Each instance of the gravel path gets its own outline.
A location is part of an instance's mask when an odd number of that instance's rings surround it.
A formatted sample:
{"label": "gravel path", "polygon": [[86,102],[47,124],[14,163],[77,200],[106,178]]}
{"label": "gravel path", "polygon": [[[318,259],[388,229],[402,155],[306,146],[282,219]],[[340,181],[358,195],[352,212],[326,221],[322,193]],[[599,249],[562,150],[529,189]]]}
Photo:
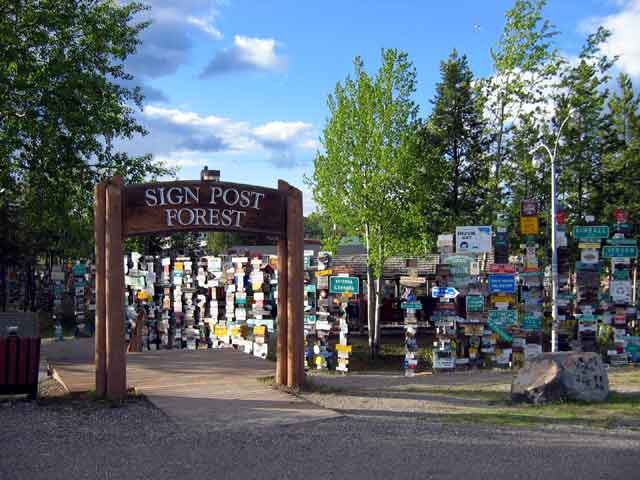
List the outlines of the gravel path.
{"label": "gravel path", "polygon": [[283,479],[342,478],[354,479],[393,478],[490,478],[494,479],[617,478],[635,478],[637,474],[640,433],[621,430],[609,431],[566,429],[549,431],[502,428],[470,424],[440,424],[425,417],[379,412],[373,415],[344,416],[332,419],[270,428],[224,430],[189,428],[173,423],[158,410],[143,399],[115,408],[80,400],[75,402],[54,400],[42,405],[30,402],[0,403],[0,478],[15,480],[133,479],[142,478],[158,480],[181,478]]}

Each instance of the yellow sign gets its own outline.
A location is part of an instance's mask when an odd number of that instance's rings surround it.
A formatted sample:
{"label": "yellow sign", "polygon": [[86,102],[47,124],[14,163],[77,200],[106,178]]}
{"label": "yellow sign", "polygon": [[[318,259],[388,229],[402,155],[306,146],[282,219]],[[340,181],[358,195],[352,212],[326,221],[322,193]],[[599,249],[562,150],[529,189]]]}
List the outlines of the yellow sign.
{"label": "yellow sign", "polygon": [[246,336],[247,330],[247,329],[246,325],[242,325],[240,326],[233,326],[231,330],[231,335],[234,336],[242,336],[242,337]]}
{"label": "yellow sign", "polygon": [[493,295],[491,298],[491,302],[496,303],[515,303],[515,299],[513,295]]}
{"label": "yellow sign", "polygon": [[328,276],[333,274],[333,270],[331,269],[325,269],[327,270],[323,270],[315,272],[315,275],[318,276]]}
{"label": "yellow sign", "polygon": [[255,325],[253,329],[253,334],[255,335],[262,336],[266,334],[266,326],[264,325]]}
{"label": "yellow sign", "polygon": [[523,235],[537,235],[539,232],[539,220],[537,216],[533,217],[520,217],[521,233]]}
{"label": "yellow sign", "polygon": [[227,327],[225,326],[215,326],[214,331],[214,335],[217,337],[222,337],[227,335]]}
{"label": "yellow sign", "polygon": [[177,271],[182,271],[183,269],[183,262],[175,262],[174,266],[174,270]]}
{"label": "yellow sign", "polygon": [[602,246],[601,245],[598,241],[598,243],[579,243],[578,248],[581,249],[598,249]]}
{"label": "yellow sign", "polygon": [[348,345],[336,344],[335,346],[335,350],[338,352],[344,352],[351,353],[352,351],[352,345]]}
{"label": "yellow sign", "polygon": [[148,299],[149,297],[149,296],[146,291],[142,290],[138,292],[137,292],[136,296],[138,300],[144,301]]}

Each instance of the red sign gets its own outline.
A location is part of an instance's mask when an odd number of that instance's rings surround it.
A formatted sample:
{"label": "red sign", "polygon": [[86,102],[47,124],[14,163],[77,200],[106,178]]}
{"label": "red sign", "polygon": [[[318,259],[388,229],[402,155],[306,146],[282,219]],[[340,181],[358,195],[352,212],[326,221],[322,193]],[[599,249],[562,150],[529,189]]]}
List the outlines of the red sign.
{"label": "red sign", "polygon": [[564,212],[563,211],[560,211],[556,212],[556,223],[560,225],[566,224],[566,216]]}
{"label": "red sign", "polygon": [[489,267],[489,273],[516,273],[516,270],[514,265],[508,264],[490,264]]}
{"label": "red sign", "polygon": [[621,209],[619,208],[615,210],[615,215],[616,223],[620,224],[625,223],[626,223],[626,213]]}

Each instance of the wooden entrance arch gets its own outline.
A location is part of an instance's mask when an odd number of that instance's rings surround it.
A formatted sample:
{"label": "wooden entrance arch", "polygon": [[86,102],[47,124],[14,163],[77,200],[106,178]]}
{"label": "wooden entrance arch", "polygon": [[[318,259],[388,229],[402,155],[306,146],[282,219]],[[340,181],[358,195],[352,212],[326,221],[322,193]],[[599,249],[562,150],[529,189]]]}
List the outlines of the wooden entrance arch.
{"label": "wooden entrance arch", "polygon": [[236,231],[262,234],[278,237],[278,322],[276,383],[293,387],[302,385],[304,381],[303,322],[303,223],[302,194],[299,190],[280,180],[276,189],[216,181],[183,181],[125,185],[121,177],[115,176],[95,186],[96,293],[95,363],[97,396],[115,400],[124,400],[127,391],[124,322],[124,285],[123,240],[128,236],[156,233],[167,234],[184,231]]}

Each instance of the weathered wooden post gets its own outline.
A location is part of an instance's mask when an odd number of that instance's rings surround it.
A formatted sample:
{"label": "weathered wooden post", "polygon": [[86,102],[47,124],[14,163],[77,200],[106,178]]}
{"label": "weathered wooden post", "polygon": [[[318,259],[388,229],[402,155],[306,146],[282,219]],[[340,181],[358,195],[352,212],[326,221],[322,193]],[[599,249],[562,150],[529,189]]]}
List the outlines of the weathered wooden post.
{"label": "weathered wooden post", "polygon": [[286,230],[288,261],[287,310],[288,335],[287,344],[287,386],[292,387],[300,387],[304,382],[304,370],[303,347],[304,335],[303,331],[304,315],[304,295],[303,291],[304,265],[303,253],[304,245],[304,234],[302,200],[302,192],[291,186],[288,192],[286,205],[287,219],[287,226]]}
{"label": "weathered wooden post", "polygon": [[106,189],[106,217],[105,238],[106,254],[105,258],[106,298],[105,304],[106,316],[106,350],[107,380],[106,392],[108,400],[121,401],[126,397],[127,386],[126,381],[126,359],[124,329],[124,281],[122,208],[123,182],[121,177],[115,176],[110,181]]}
{"label": "weathered wooden post", "polygon": [[[287,302],[288,294],[288,245],[286,232],[284,237],[280,237],[277,244],[278,270],[278,305],[277,309],[278,323],[277,350],[276,381],[277,385],[287,385],[288,373],[288,357],[287,353],[288,347],[288,306]],[[283,213],[286,219],[286,207],[288,200],[288,193],[290,186],[286,181],[278,180],[278,190],[284,196],[285,200],[284,206],[285,210]]]}
{"label": "weathered wooden post", "polygon": [[105,301],[105,232],[106,198],[106,184],[103,181],[95,186],[95,208],[94,212],[95,232],[96,288],[95,335],[95,380],[96,394],[98,398],[103,398],[106,393],[107,376],[106,357],[106,334]]}

